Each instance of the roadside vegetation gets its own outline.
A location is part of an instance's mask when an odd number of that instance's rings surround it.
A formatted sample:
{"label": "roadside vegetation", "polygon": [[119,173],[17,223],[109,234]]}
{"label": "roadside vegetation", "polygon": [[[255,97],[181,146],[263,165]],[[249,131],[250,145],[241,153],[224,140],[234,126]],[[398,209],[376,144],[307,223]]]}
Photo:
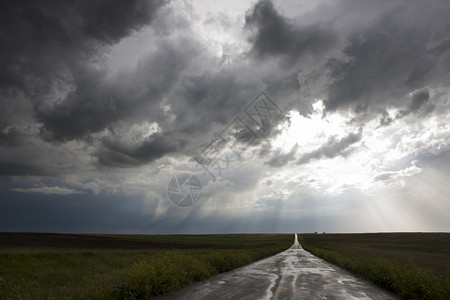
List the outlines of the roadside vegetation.
{"label": "roadside vegetation", "polygon": [[[450,299],[450,278],[447,274],[447,270],[435,266],[445,264],[449,263],[449,241],[450,234],[431,234],[418,233],[414,234],[406,233],[397,233],[393,234],[304,234],[299,237],[299,242],[305,250],[321,258],[362,276],[383,287],[395,293],[402,299]],[[413,260],[419,256],[420,266]]]}
{"label": "roadside vegetation", "polygon": [[170,250],[164,252],[155,257],[145,259],[134,265],[128,273],[123,285],[119,286],[114,295],[116,299],[145,299],[170,292],[178,289],[197,281],[203,280],[215,274],[231,270],[242,266],[254,261],[273,255],[286,249],[286,247],[266,247],[259,249],[235,250],[192,250],[188,251]]}
{"label": "roadside vegetation", "polygon": [[290,247],[292,243],[292,235],[174,235],[170,236],[120,235],[61,235],[35,234],[23,239],[20,235],[0,234],[0,299],[145,299],[172,291],[199,280],[205,279],[217,273],[227,271],[280,252]]}

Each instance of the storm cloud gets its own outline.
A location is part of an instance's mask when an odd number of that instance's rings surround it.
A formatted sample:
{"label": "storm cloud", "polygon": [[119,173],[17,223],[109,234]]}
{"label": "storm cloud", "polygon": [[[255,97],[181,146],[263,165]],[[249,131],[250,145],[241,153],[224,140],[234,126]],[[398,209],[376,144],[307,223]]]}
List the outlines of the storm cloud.
{"label": "storm cloud", "polygon": [[151,22],[157,10],[164,3],[160,1],[118,1],[109,2],[105,1],[84,2],[58,1],[44,1],[37,3],[26,1],[9,1],[2,4],[2,12],[0,37],[2,41],[2,49],[0,55],[1,63],[4,68],[1,75],[0,86],[4,89],[9,90],[13,88],[31,93],[38,93],[50,87],[56,79],[64,80],[68,76],[80,77],[89,67],[89,63],[98,59],[103,46],[112,45],[141,27]]}
{"label": "storm cloud", "polygon": [[[367,230],[449,229],[440,211],[430,209],[421,224],[414,223],[414,216],[424,201],[447,208],[449,171],[450,131],[449,117],[450,47],[450,3],[444,0],[422,1],[417,0],[371,1],[350,0],[328,1],[232,1],[207,5],[202,1],[120,1],[19,1],[0,3],[0,64],[0,230],[104,231],[133,232],[257,231],[300,230],[297,225],[312,231],[354,230],[357,221]],[[167,184],[176,173],[193,173],[202,183],[202,198],[194,208],[181,211],[167,200]],[[393,211],[413,194],[412,205],[403,209],[412,218],[403,223],[403,216],[391,214],[392,226],[384,229],[371,213],[380,199],[392,199],[380,211]],[[220,150],[210,146],[224,141],[224,130],[229,135],[252,137],[249,145],[230,145]],[[193,158],[208,152],[214,165],[201,165]],[[268,97],[265,102],[254,102],[262,92]],[[347,213],[353,206],[357,212],[351,219]]]}
{"label": "storm cloud", "polygon": [[333,158],[339,155],[346,156],[351,152],[351,146],[357,142],[361,140],[362,135],[360,131],[359,133],[352,133],[346,136],[341,139],[336,138],[335,136],[331,136],[324,145],[317,149],[311,152],[304,154],[301,158],[296,164],[303,164],[315,159],[326,158]]}
{"label": "storm cloud", "polygon": [[318,24],[302,26],[283,16],[276,10],[273,3],[268,1],[259,1],[246,16],[245,21],[246,28],[254,31],[249,40],[252,45],[250,52],[261,59],[266,59],[275,56],[282,56],[286,64],[296,63],[299,58],[306,55],[319,55],[333,46],[334,37],[332,29],[325,24]]}
{"label": "storm cloud", "polygon": [[[450,46],[448,39],[449,22],[445,19],[449,9],[443,1],[435,1],[433,6],[421,1],[411,1],[407,3],[400,1],[394,1],[391,10],[380,14],[372,26],[362,31],[357,31],[349,36],[348,44],[343,50],[345,60],[330,60],[328,67],[331,83],[327,90],[326,106],[328,111],[350,108],[358,112],[378,112],[384,107],[388,105],[400,107],[409,100],[408,94],[416,90],[423,89],[430,85],[435,86],[449,82],[449,70]],[[412,110],[420,107],[410,106]]]}

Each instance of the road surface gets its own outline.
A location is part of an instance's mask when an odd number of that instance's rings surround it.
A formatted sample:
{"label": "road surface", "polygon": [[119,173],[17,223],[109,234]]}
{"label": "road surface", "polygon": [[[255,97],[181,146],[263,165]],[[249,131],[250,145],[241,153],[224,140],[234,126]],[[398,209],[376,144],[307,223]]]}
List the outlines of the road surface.
{"label": "road surface", "polygon": [[275,300],[296,299],[397,299],[396,296],[342,269],[312,255],[301,247],[295,234],[295,241],[292,247],[283,252],[232,271],[218,274],[204,281],[193,284],[175,292],[156,298],[161,300],[166,299],[212,299],[216,300],[229,299],[237,300],[246,299],[271,299]]}

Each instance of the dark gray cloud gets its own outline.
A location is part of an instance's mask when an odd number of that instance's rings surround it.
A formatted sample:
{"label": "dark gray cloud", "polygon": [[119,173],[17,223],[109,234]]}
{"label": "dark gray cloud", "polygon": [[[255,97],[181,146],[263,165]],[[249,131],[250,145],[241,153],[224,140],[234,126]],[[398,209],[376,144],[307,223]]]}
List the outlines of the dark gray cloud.
{"label": "dark gray cloud", "polygon": [[[198,38],[191,33],[177,34],[178,26],[174,25],[170,36],[156,37],[151,54],[139,60],[137,68],[106,79],[102,71],[93,70],[92,74],[76,84],[77,89],[68,93],[66,97],[57,104],[38,110],[38,118],[43,124],[41,134],[48,140],[66,141],[76,139],[90,140],[92,134],[107,130],[111,136],[101,140],[101,149],[96,152],[100,164],[123,166],[134,166],[148,163],[167,154],[179,154],[195,155],[200,150],[199,142],[214,138],[214,133],[218,131],[237,115],[247,102],[251,100],[258,89],[258,78],[249,77],[250,69],[237,66],[223,67],[218,60],[212,58]],[[165,142],[161,145],[144,142],[137,145],[123,145],[123,129],[119,135],[116,129],[130,127],[143,121],[150,122],[157,122],[161,129],[160,138],[155,137],[154,141]],[[175,147],[166,145],[184,145]],[[163,148],[168,152],[161,152]]]}
{"label": "dark gray cloud", "polygon": [[290,20],[278,13],[272,2],[267,0],[260,0],[248,13],[245,20],[245,26],[254,31],[249,40],[252,44],[251,53],[262,59],[281,56],[286,65],[294,63],[301,57],[305,55],[318,55],[330,49],[334,41],[334,36],[332,30],[324,24],[318,24],[303,26],[298,25],[292,20]]}
{"label": "dark gray cloud", "polygon": [[435,107],[434,103],[430,103],[430,97],[428,89],[424,89],[413,94],[410,101],[405,109],[400,110],[395,116],[391,116],[386,110],[381,113],[380,122],[380,126],[386,126],[390,125],[394,121],[401,118],[406,116],[412,113],[416,113],[416,116],[423,117],[427,115],[433,111]]}
{"label": "dark gray cloud", "polygon": [[[107,128],[112,136],[101,140],[102,147],[97,153],[100,164],[123,166],[134,166],[149,163],[168,154],[175,155],[180,154],[194,156],[198,154],[203,144],[208,143],[236,116],[240,114],[245,105],[255,96],[256,84],[254,79],[242,78],[246,74],[236,74],[236,69],[220,69],[212,62],[211,70],[207,69],[198,74],[179,76],[176,72],[172,72],[167,76],[160,76],[159,68],[153,68],[155,62],[167,61],[174,64],[169,70],[185,70],[190,59],[194,61],[202,58],[199,44],[194,41],[185,41],[181,40],[168,47],[164,47],[159,56],[154,56],[148,61],[144,61],[140,67],[140,73],[132,76],[134,78],[146,78],[146,86],[155,87],[149,91],[146,87],[139,97],[135,99],[123,92],[113,94],[122,96],[121,101],[127,109],[117,110],[119,117],[104,111],[101,105],[97,106],[99,110],[97,114],[95,108],[90,107],[86,108],[86,114],[80,114],[80,120],[85,119],[87,114],[92,114],[92,122],[103,122],[96,131]],[[161,131],[148,139],[134,145],[127,144],[127,139],[123,137],[123,131],[128,127],[143,121],[150,122],[157,122]],[[192,46],[192,55],[186,54],[187,44]],[[91,130],[95,127],[85,123],[85,130]],[[62,115],[61,121],[55,122],[55,127],[64,122]],[[164,105],[169,106],[168,111],[164,111]],[[67,130],[78,128],[70,125]],[[116,121],[121,121],[123,125],[116,125]],[[117,126],[124,130],[116,131]],[[137,89],[143,88],[138,85]]]}
{"label": "dark gray cloud", "polygon": [[[124,76],[120,74],[111,80],[106,80],[105,70],[84,65],[89,61],[82,61],[75,69],[75,75],[70,82],[75,87],[62,100],[54,105],[40,106],[37,110],[37,117],[43,124],[43,132],[46,137],[62,141],[86,137],[91,133],[103,130],[110,124],[122,119],[130,118],[138,112],[142,112],[142,108],[150,103],[156,103],[163,92],[169,88],[176,70],[170,66],[176,59],[172,51],[166,51],[167,47],[160,45],[159,52],[154,54],[153,61],[148,61],[147,66],[154,68],[154,74],[164,74],[155,78],[139,78],[139,72],[133,76]],[[99,42],[99,47],[112,44],[128,34],[133,30],[148,24],[154,16],[154,12],[163,2],[153,2],[133,3],[121,2],[117,8],[131,12],[123,15],[107,15],[109,19],[104,22],[122,23],[124,29],[120,30],[115,29],[116,24],[112,28],[111,37],[101,31],[94,36],[104,37]],[[115,20],[115,16],[125,18],[124,20]],[[87,41],[83,40],[79,43],[89,42],[89,38],[85,37]],[[133,9],[136,5],[136,11],[132,15]],[[144,88],[148,91],[142,94]],[[79,75],[77,69],[81,69]]]}
{"label": "dark gray cloud", "polygon": [[[304,198],[327,191],[349,190],[352,183],[338,183],[331,187],[312,162],[367,152],[367,164],[363,166],[373,183],[395,184],[401,178],[411,179],[434,164],[441,168],[429,178],[447,177],[446,161],[435,158],[448,152],[448,126],[444,121],[448,114],[448,83],[450,79],[450,5],[448,1],[392,0],[370,1],[350,0],[326,1],[306,13],[302,10],[285,12],[282,2],[260,1],[242,5],[239,14],[229,15],[225,12],[205,14],[197,2],[167,1],[45,1],[11,1],[0,4],[0,62],[4,68],[0,71],[0,224],[0,230],[137,232],[157,230],[161,232],[291,230],[300,224],[316,232],[318,220],[328,219],[328,215],[312,216],[319,206],[316,199],[310,200],[306,211]],[[214,182],[189,158],[199,154],[236,116],[249,124],[259,137]],[[273,147],[276,136],[290,124],[280,116],[265,133],[243,110],[260,91],[265,91],[283,112],[301,113],[299,124],[319,124],[311,133],[317,141],[313,145],[300,134],[289,132],[286,145],[305,143],[312,151],[301,156],[299,146],[278,151]],[[168,182],[176,171],[192,171],[206,182],[203,203],[190,211],[179,211],[163,199]],[[356,145],[366,145],[389,135],[387,149],[357,149]],[[316,119],[321,107],[310,105],[320,99],[326,106],[322,120]],[[381,126],[374,129],[371,121],[379,119]],[[341,127],[326,133],[331,123]],[[417,160],[417,168],[411,168],[411,159]],[[299,173],[292,181],[284,176]],[[331,228],[341,220],[327,224]],[[352,119],[344,125],[339,121]]]}
{"label": "dark gray cloud", "polygon": [[357,133],[351,133],[341,139],[337,139],[336,136],[331,136],[326,143],[319,148],[311,152],[304,154],[296,164],[305,164],[313,160],[324,158],[328,158],[330,159],[339,156],[347,156],[351,151],[351,146],[361,140],[362,134],[361,130]]}
{"label": "dark gray cloud", "polygon": [[[326,107],[328,111],[333,111],[350,108],[359,113],[382,112],[386,106],[402,107],[409,99],[408,94],[416,90],[423,89],[430,85],[444,84],[450,80],[450,74],[448,64],[450,57],[450,47],[448,33],[450,22],[447,16],[450,11],[450,4],[445,1],[435,1],[432,6],[422,1],[400,1],[393,2],[394,8],[390,11],[379,15],[373,25],[361,31],[356,30],[349,38],[348,43],[344,50],[345,60],[334,59],[329,61],[328,67],[331,83],[327,92]],[[413,110],[421,107],[416,97],[415,104],[409,108]]]}
{"label": "dark gray cloud", "polygon": [[18,144],[21,138],[21,133],[16,128],[12,127],[11,127],[7,124],[1,124],[0,122],[0,145],[6,147],[12,147]]}
{"label": "dark gray cloud", "polygon": [[428,102],[428,101],[430,98],[428,90],[425,90],[414,94],[412,97],[411,101],[408,112],[419,110],[422,107],[424,103]]}
{"label": "dark gray cloud", "polygon": [[295,159],[295,155],[297,151],[298,147],[297,143],[288,153],[280,153],[279,151],[271,156],[271,159],[266,163],[269,165],[273,167],[280,167],[284,166],[294,159]]}
{"label": "dark gray cloud", "polygon": [[106,1],[44,1],[34,2],[18,0],[20,1],[6,1],[1,4],[0,38],[2,45],[0,52],[0,62],[3,67],[0,77],[0,87],[7,90],[14,88],[31,93],[39,92],[39,88],[47,88],[57,79],[64,80],[68,74],[60,71],[65,71],[74,76],[80,75],[87,63],[98,59],[99,50],[105,45],[112,45],[135,30],[150,22],[163,1],[143,1],[139,0],[127,1],[120,0]]}
{"label": "dark gray cloud", "polygon": [[[49,143],[82,140],[92,143],[99,163],[111,166],[134,166],[148,163],[167,154],[182,154],[193,155],[243,109],[258,91],[264,88],[285,106],[300,108],[303,114],[307,114],[311,107],[298,99],[301,88],[295,69],[301,69],[304,58],[314,56],[320,59],[328,59],[326,66],[331,83],[326,90],[328,96],[325,100],[327,112],[351,107],[362,114],[372,110],[382,114],[380,124],[385,125],[392,121],[385,111],[386,105],[398,106],[401,110],[399,117],[418,111],[425,115],[434,109],[431,100],[425,96],[427,83],[440,83],[447,77],[445,62],[450,45],[443,35],[449,23],[443,18],[446,5],[442,2],[431,8],[419,2],[406,6],[404,2],[391,3],[394,10],[381,8],[387,3],[381,3],[370,26],[361,26],[361,30],[353,29],[344,51],[346,58],[327,58],[327,53],[335,47],[339,48],[342,32],[333,29],[333,22],[322,16],[315,21],[308,16],[303,24],[280,14],[272,2],[262,0],[253,5],[245,16],[245,30],[249,30],[250,54],[259,60],[255,66],[236,63],[226,66],[211,57],[200,40],[189,31],[190,17],[182,17],[172,8],[164,11],[164,18],[156,23],[156,35],[151,54],[139,61],[137,68],[108,77],[101,63],[103,52],[134,31],[152,22],[163,2],[134,1],[128,2],[119,1],[105,5],[100,1],[91,4],[42,1],[39,5],[21,1],[5,3],[2,36],[4,41],[9,41],[0,56],[7,70],[2,73],[4,92],[2,104],[18,99],[20,91],[25,93],[31,105],[27,110],[8,112],[1,125],[0,142],[3,147],[13,147],[26,142],[28,135],[23,133],[25,127],[14,124],[25,115],[30,123],[38,122],[41,136]],[[161,130],[153,137],[130,145],[123,136],[125,129],[141,122],[157,122]],[[344,7],[334,19],[345,18],[345,10],[361,12],[374,9],[373,5],[361,3],[352,7],[352,2],[344,1],[335,7]],[[271,72],[264,70],[264,61],[273,57],[282,59]],[[233,24],[222,14],[221,26],[225,29]],[[408,105],[410,90],[419,90]],[[56,87],[62,89],[62,96],[50,92]],[[92,136],[105,131],[108,136],[99,138]],[[325,6],[314,13],[324,10],[324,16],[330,15]],[[294,67],[289,72],[282,69],[287,65]],[[169,112],[164,111],[162,105],[169,105]],[[359,122],[364,122],[365,116],[358,116]],[[17,30],[18,35],[8,34]]]}
{"label": "dark gray cloud", "polygon": [[388,126],[397,118],[395,117],[391,117],[387,111],[386,110],[381,113],[379,124],[381,126]]}
{"label": "dark gray cloud", "polygon": [[73,139],[84,138],[91,133],[102,130],[109,124],[130,113],[128,103],[119,92],[121,88],[104,82],[106,74],[102,67],[103,56],[108,49],[137,30],[151,23],[159,8],[166,2],[137,0],[129,1],[113,0],[115,1],[42,1],[38,2],[22,1],[7,1],[1,4],[0,33],[0,63],[3,67],[0,73],[0,114],[2,121],[0,125],[0,145],[11,150],[9,154],[0,158],[1,174],[46,174],[55,168],[47,166],[39,161],[48,161],[48,158],[34,155],[14,156],[15,152],[23,154],[23,150],[13,151],[15,147],[22,147],[27,144],[32,144],[35,152],[49,155],[48,146],[35,140],[40,126],[41,135],[48,141],[69,141]]}
{"label": "dark gray cloud", "polygon": [[44,169],[39,168],[41,167],[30,165],[29,161],[25,163],[17,162],[13,162],[3,161],[1,162],[0,163],[0,175],[11,176],[17,175],[21,176],[32,175],[47,175]]}
{"label": "dark gray cloud", "polygon": [[428,89],[423,89],[425,90],[419,91],[417,92],[412,95],[411,100],[406,110],[401,110],[400,112],[400,116],[405,116],[412,113],[419,113],[423,116],[428,114],[432,112],[436,106],[432,103],[430,103],[430,95]]}
{"label": "dark gray cloud", "polygon": [[105,140],[102,144],[98,153],[97,152],[98,161],[101,165],[121,167],[137,166],[149,162],[151,162],[166,155],[180,150],[184,146],[182,138],[177,140],[170,137],[170,135],[155,134],[136,146],[132,147],[117,141]]}

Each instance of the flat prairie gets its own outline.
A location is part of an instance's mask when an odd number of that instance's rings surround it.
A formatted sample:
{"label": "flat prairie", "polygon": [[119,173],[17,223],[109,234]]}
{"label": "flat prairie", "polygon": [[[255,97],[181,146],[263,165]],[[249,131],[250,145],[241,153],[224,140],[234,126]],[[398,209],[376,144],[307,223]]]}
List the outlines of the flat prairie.
{"label": "flat prairie", "polygon": [[346,256],[365,257],[380,257],[388,259],[392,261],[403,263],[413,263],[423,268],[442,275],[450,276],[450,233],[380,233],[348,234],[302,234],[303,242],[313,247],[329,250],[334,250]]}
{"label": "flat prairie", "polygon": [[222,234],[200,235],[148,235],[29,233],[0,233],[0,299],[145,299],[166,293],[218,273],[236,268],[262,258],[273,255],[290,247],[293,242],[293,234]]}

